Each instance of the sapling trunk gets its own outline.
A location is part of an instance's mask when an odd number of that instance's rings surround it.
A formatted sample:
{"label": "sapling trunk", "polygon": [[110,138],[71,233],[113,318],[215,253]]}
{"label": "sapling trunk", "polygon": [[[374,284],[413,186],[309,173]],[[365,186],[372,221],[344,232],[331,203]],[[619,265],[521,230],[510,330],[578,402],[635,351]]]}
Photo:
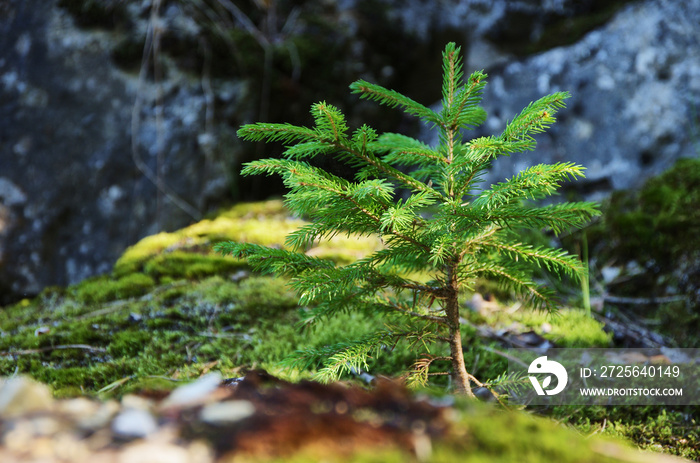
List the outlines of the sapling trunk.
{"label": "sapling trunk", "polygon": [[456,297],[453,302],[448,300],[448,304],[455,305],[455,308],[447,310],[449,320],[449,341],[451,353],[452,373],[452,377],[455,384],[455,388],[456,392],[464,394],[468,396],[474,396],[470,384],[469,379],[464,360],[460,330],[458,304]]}
{"label": "sapling trunk", "polygon": [[471,387],[464,359],[460,328],[459,299],[459,285],[455,276],[455,269],[453,268],[448,271],[449,286],[445,303],[445,311],[447,318],[449,329],[449,336],[448,336],[451,354],[452,371],[451,375],[455,385],[456,392],[472,397],[474,396]]}

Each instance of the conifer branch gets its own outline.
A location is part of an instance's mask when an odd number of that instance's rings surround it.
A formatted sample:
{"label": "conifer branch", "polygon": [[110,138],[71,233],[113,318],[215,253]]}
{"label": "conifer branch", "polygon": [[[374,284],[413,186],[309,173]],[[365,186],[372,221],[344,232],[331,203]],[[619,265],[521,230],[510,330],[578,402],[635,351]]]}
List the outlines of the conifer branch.
{"label": "conifer branch", "polygon": [[570,97],[569,92],[559,92],[549,95],[529,104],[521,113],[508,123],[503,133],[498,139],[503,142],[501,153],[506,154],[516,152],[521,152],[533,150],[536,145],[536,140],[530,135],[543,132],[556,120],[553,116],[559,109],[565,106],[564,100]]}
{"label": "conifer branch", "polygon": [[317,372],[316,377],[319,381],[326,383],[334,380],[344,374],[353,371],[351,370],[369,369],[367,360],[371,353],[378,350],[381,346],[389,346],[389,341],[403,338],[408,333],[400,332],[387,331],[374,333],[359,340],[353,342],[341,343],[332,346],[327,350],[334,351],[331,356],[326,355],[323,361],[323,368]]}
{"label": "conifer branch", "polygon": [[551,165],[536,165],[522,171],[510,179],[492,186],[491,189],[485,191],[473,201],[473,207],[481,207],[488,211],[502,208],[522,199],[539,199],[553,194],[563,181],[570,180],[583,176],[583,168],[573,163],[559,163]]}
{"label": "conifer branch", "polygon": [[261,141],[291,143],[297,141],[309,142],[314,141],[322,141],[318,133],[310,129],[289,124],[257,123],[247,125],[238,130],[237,135],[244,140],[249,141]]}
{"label": "conifer branch", "polygon": [[479,248],[489,243],[491,238],[502,230],[499,226],[491,225],[486,227],[476,234],[465,239],[461,245],[462,251],[459,255],[458,261],[461,262],[465,255],[479,250]]}
{"label": "conifer branch", "polygon": [[223,255],[228,255],[242,259],[247,259],[248,263],[256,270],[267,273],[274,273],[280,275],[285,275],[294,276],[306,270],[313,269],[327,269],[332,267],[333,263],[327,260],[322,259],[295,252],[247,243],[223,242],[214,245],[213,249]]}
{"label": "conifer branch", "polygon": [[557,234],[569,229],[581,227],[592,218],[600,214],[594,203],[586,202],[574,202],[557,204],[539,207],[512,206],[504,210],[489,211],[483,220],[489,220],[499,224],[509,224],[513,227],[540,228],[548,228]]}
{"label": "conifer branch", "polygon": [[409,387],[414,388],[427,385],[428,377],[433,376],[445,375],[450,374],[447,372],[440,372],[430,373],[429,370],[433,362],[440,361],[451,361],[453,357],[445,356],[436,356],[428,354],[423,354],[425,355],[414,363],[411,371],[407,379],[407,383]]}
{"label": "conifer branch", "polygon": [[455,128],[480,125],[486,119],[486,112],[477,105],[481,100],[481,91],[485,87],[487,75],[482,72],[475,72],[470,77],[468,83],[457,95],[454,104],[449,107],[449,111],[446,115],[445,128]]}
{"label": "conifer branch", "polygon": [[394,149],[384,156],[384,161],[399,165],[414,166],[424,164],[431,165],[435,163],[445,165],[449,164],[443,157],[437,154],[432,150],[428,149],[412,148],[404,148],[402,149]]}
{"label": "conifer branch", "polygon": [[517,261],[520,258],[533,263],[550,271],[562,271],[571,277],[580,278],[584,276],[587,271],[579,259],[569,255],[566,251],[549,249],[540,247],[536,248],[530,245],[525,245],[521,243],[509,243],[498,241],[490,241],[484,247],[495,249],[508,254]]}
{"label": "conifer branch", "polygon": [[373,84],[363,80],[359,80],[349,85],[354,94],[360,94],[360,98],[376,101],[391,108],[400,107],[407,113],[418,117],[423,120],[437,124],[439,121],[439,116],[429,108],[398,92],[386,88],[376,84]]}
{"label": "conifer branch", "polygon": [[454,43],[449,43],[443,53],[443,83],[442,87],[443,101],[443,107],[449,110],[453,105],[456,91],[456,87],[461,81],[463,76],[461,58],[459,54],[460,48],[456,47]]}
{"label": "conifer branch", "polygon": [[403,240],[411,243],[417,246],[429,249],[428,246],[405,234],[400,232],[393,227],[389,227],[385,228],[380,216],[374,214],[360,205],[355,199],[349,196],[339,193],[343,198],[354,204],[358,211],[360,211],[377,224],[380,231],[386,234],[391,234]]}
{"label": "conifer branch", "polygon": [[321,134],[329,132],[333,135],[332,139],[338,143],[342,143],[345,139],[345,134],[348,129],[345,123],[344,115],[336,108],[323,102],[313,105],[312,112],[314,112],[317,129]]}
{"label": "conifer branch", "polygon": [[495,263],[491,263],[463,270],[461,278],[472,278],[477,275],[497,277],[506,287],[511,287],[518,293],[524,296],[529,296],[534,307],[538,309],[544,308],[550,311],[556,310],[552,302],[552,294],[543,288],[539,288],[531,279],[514,269],[510,268]]}
{"label": "conifer branch", "polygon": [[443,299],[447,297],[446,292],[444,288],[440,286],[431,286],[423,285],[416,283],[400,283],[395,286],[404,289],[409,289],[415,291],[429,294],[436,299]]}
{"label": "conifer branch", "polygon": [[413,317],[447,326],[448,324],[446,317],[426,314],[422,314],[414,311],[409,308],[402,305],[397,302],[386,299],[382,299],[381,302],[376,305],[376,307],[381,308],[388,309]]}
{"label": "conifer branch", "polygon": [[370,353],[382,345],[386,345],[396,334],[387,330],[370,334],[358,340],[333,344],[319,349],[309,348],[297,351],[283,360],[282,365],[288,368],[297,369],[308,369],[323,363],[326,370],[325,374],[317,374],[323,381],[324,375],[327,381],[334,379],[331,370],[338,377],[345,371],[349,372],[352,368],[359,369],[368,369],[367,358]]}
{"label": "conifer branch", "polygon": [[410,189],[432,194],[436,196],[440,196],[435,191],[424,184],[416,180],[376,158],[375,156],[368,152],[362,152],[337,142],[333,144],[337,150],[343,152],[350,154],[353,158],[370,167],[378,174],[383,174]]}

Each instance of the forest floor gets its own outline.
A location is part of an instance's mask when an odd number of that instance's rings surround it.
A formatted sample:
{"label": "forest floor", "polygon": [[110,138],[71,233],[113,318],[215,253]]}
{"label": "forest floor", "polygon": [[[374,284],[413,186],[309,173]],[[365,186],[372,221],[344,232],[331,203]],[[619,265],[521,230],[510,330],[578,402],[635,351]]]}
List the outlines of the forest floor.
{"label": "forest floor", "polygon": [[[211,245],[224,239],[283,246],[285,235],[303,222],[288,215],[281,201],[238,205],[180,231],[149,236],[127,250],[109,275],[98,276],[66,288],[54,287],[0,310],[0,396],[0,460],[5,461],[343,461],[441,461],[673,461],[671,454],[700,461],[699,407],[507,407],[497,402],[479,403],[449,396],[449,383],[441,376],[427,390],[407,391],[399,379],[417,358],[409,343],[399,343],[370,362],[368,373],[379,381],[367,386],[359,377],[349,376],[341,383],[325,386],[311,381],[314,370],[284,370],[278,363],[296,350],[325,345],[371,332],[383,321],[376,316],[346,313],[312,330],[298,327],[308,309],[300,306],[284,279],[252,273],[244,262],[211,253]],[[496,352],[506,345],[548,345],[556,347],[698,347],[698,317],[691,302],[677,295],[656,301],[656,293],[634,293],[638,284],[649,286],[641,258],[626,261],[601,244],[603,235],[611,242],[628,227],[642,226],[628,218],[593,225],[586,236],[567,236],[561,241],[573,251],[585,240],[592,252],[591,311],[585,311],[581,288],[563,284],[559,288],[567,302],[556,317],[530,311],[485,281],[466,294],[462,311],[465,358],[472,374],[483,381],[493,380],[507,369],[507,361]],[[344,265],[381,247],[380,240],[337,237],[308,251]],[[619,198],[606,206],[620,217],[631,216],[644,223],[633,207]],[[654,275],[656,288],[678,281],[676,273]]]}

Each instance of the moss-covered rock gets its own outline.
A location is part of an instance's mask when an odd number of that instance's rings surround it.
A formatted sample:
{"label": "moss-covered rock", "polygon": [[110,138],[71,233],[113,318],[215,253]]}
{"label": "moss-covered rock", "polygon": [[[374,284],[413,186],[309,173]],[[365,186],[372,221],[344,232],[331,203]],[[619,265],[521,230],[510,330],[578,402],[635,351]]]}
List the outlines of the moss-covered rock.
{"label": "moss-covered rock", "polygon": [[559,347],[580,348],[595,348],[612,347],[612,333],[606,332],[603,324],[593,318],[583,310],[566,308],[557,313],[551,315],[543,312],[520,311],[513,317],[514,321],[521,323],[526,327],[542,334],[543,337],[549,340]]}
{"label": "moss-covered rock", "polygon": [[604,223],[609,233],[608,253],[612,256],[627,261],[636,260],[643,265],[653,262],[653,266],[658,266],[658,270],[666,270],[684,256],[700,251],[700,158],[680,159],[671,169],[659,176],[651,179],[638,191],[620,191],[613,194],[605,210]]}
{"label": "moss-covered rock", "polygon": [[[310,344],[325,345],[342,336],[349,324],[361,333],[371,331],[380,320],[348,317],[322,333],[302,332],[294,326],[301,320],[296,298],[283,279],[251,274],[244,262],[212,253],[211,244],[221,240],[237,240],[272,246],[283,246],[286,235],[305,222],[289,216],[280,200],[260,203],[239,204],[213,217],[172,233],[161,233],[147,237],[128,249],[118,261],[111,274],[91,278],[65,289],[50,288],[33,300],[25,300],[0,310],[0,376],[22,371],[53,386],[57,394],[93,393],[114,383],[120,384],[111,390],[118,394],[138,388],[141,380],[151,376],[197,376],[205,364],[231,372],[238,368],[264,364],[271,367],[294,351]],[[338,237],[312,247],[309,252],[342,262],[349,262],[381,246],[378,239]]]}
{"label": "moss-covered rock", "polygon": [[466,462],[470,463],[517,462],[540,463],[546,461],[578,463],[618,462],[625,461],[634,462],[657,461],[652,454],[642,454],[616,440],[595,436],[589,439],[552,421],[523,413],[508,411],[484,404],[458,402],[453,408],[453,424],[444,437],[432,439],[421,432],[419,425],[413,444],[416,453],[411,454],[394,446],[375,446],[364,449],[347,449],[337,443],[320,443],[305,446],[296,454],[275,458],[238,458],[233,461],[264,462],[294,462],[325,461],[331,463],[413,462],[418,461],[438,463]]}
{"label": "moss-covered rock", "polygon": [[[56,396],[117,396],[136,391],[164,391],[214,368],[230,378],[251,367],[260,367],[291,380],[311,376],[313,371],[291,372],[280,368],[279,362],[296,350],[322,346],[375,331],[384,321],[378,316],[350,313],[339,316],[316,328],[299,327],[308,309],[300,306],[284,279],[251,273],[244,262],[210,253],[212,243],[225,239],[245,240],[284,247],[284,235],[304,222],[287,214],[281,201],[238,205],[206,220],[177,231],[147,237],[126,251],[111,274],[89,279],[68,288],[48,288],[38,297],[0,309],[0,377],[23,372],[52,387]],[[429,461],[615,461],[583,438],[553,423],[527,415],[497,412],[492,408],[459,408],[460,417],[453,436],[436,446]],[[562,346],[604,346],[609,339],[598,324],[578,311],[562,310],[560,317],[548,318],[538,314],[498,312],[477,322],[515,323],[539,331],[546,322],[552,327],[545,335]],[[482,380],[491,380],[506,369],[504,358],[480,348],[481,342],[473,327],[464,325],[465,356],[474,374]],[[345,264],[381,246],[380,240],[337,237],[331,241],[314,245],[307,251]],[[402,341],[370,362],[370,373],[396,376],[417,360],[423,349]],[[406,455],[393,449],[350,455],[350,461],[405,461]],[[655,436],[645,434],[641,422],[635,421],[627,431],[616,434],[639,441],[661,438],[659,427],[650,428]],[[586,432],[597,432],[596,421],[573,417],[569,419]],[[678,426],[678,415],[669,415],[666,425]],[[438,377],[435,386],[446,386],[447,377]],[[308,461],[303,453],[289,461]],[[479,317],[465,308],[464,316]],[[689,451],[679,442],[679,453]]]}
{"label": "moss-covered rock", "polygon": [[[244,264],[229,258],[224,258],[210,252],[212,244],[226,240],[248,242],[269,246],[285,247],[285,237],[305,223],[300,219],[291,217],[280,199],[256,203],[243,203],[221,212],[213,218],[200,221],[190,226],[171,233],[161,233],[144,238],[135,245],[128,248],[114,266],[114,275],[121,276],[142,271],[156,278],[166,276],[172,278],[179,277],[200,277],[231,272]],[[381,247],[381,242],[375,238],[363,238],[339,236],[316,244],[306,252],[321,257],[326,257],[341,263],[348,263]]]}
{"label": "moss-covered rock", "polygon": [[148,275],[140,272],[136,272],[117,278],[111,278],[107,276],[101,276],[90,278],[72,287],[71,292],[76,301],[83,303],[97,303],[106,302],[118,299],[125,299],[143,295],[155,286],[155,280]]}
{"label": "moss-covered rock", "polygon": [[[594,264],[592,274],[609,295],[633,298],[632,305],[621,303],[617,305],[626,310],[634,310],[635,316],[651,320],[659,331],[671,337],[680,347],[700,347],[700,234],[700,158],[691,158],[678,161],[673,168],[659,176],[651,179],[638,191],[618,191],[603,206],[603,220],[587,231],[587,235]],[[574,239],[583,240],[579,234]]]}

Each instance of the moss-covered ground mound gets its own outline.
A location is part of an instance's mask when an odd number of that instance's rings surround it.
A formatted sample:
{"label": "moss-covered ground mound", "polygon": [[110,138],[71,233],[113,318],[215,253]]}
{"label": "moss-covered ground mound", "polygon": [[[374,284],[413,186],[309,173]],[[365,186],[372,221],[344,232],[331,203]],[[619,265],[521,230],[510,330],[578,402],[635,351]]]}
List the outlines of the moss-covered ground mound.
{"label": "moss-covered ground mound", "polygon": [[[47,288],[40,296],[0,309],[0,377],[23,372],[52,387],[56,396],[121,396],[130,392],[171,389],[184,380],[193,379],[210,370],[218,370],[226,377],[237,377],[250,368],[260,368],[290,380],[311,376],[313,371],[283,371],[278,363],[298,349],[318,347],[373,331],[383,320],[360,314],[346,314],[324,323],[321,328],[301,328],[306,308],[300,306],[283,279],[252,273],[244,262],[211,253],[211,244],[223,240],[238,240],[283,247],[285,236],[303,222],[288,215],[281,201],[242,204],[179,231],[148,236],[124,253],[110,274],[92,278],[67,288]],[[464,412],[464,436],[434,451],[431,461],[453,461],[456,454],[474,461],[621,461],[587,441],[585,435],[604,434],[627,438],[641,446],[696,458],[700,457],[694,410],[666,410],[649,407],[639,410],[603,408],[535,410],[579,429],[575,432],[523,412],[495,411],[493,406]],[[465,305],[463,309],[465,356],[473,374],[483,381],[495,378],[506,369],[506,360],[488,349],[494,341],[480,338],[476,325],[533,330],[560,347],[610,346],[611,338],[600,323],[576,309],[563,309],[555,319],[506,304],[495,304],[491,310],[478,312]],[[307,251],[346,264],[382,246],[380,240],[338,237]],[[400,343],[370,362],[370,374],[397,377],[417,359],[417,351],[409,345]],[[378,461],[375,452],[357,456],[354,461]],[[433,387],[443,391],[447,385],[445,377],[439,377]],[[388,451],[385,462],[403,458]]]}
{"label": "moss-covered ground mound", "polygon": [[570,249],[580,248],[584,241],[588,243],[591,266],[591,289],[604,301],[606,310],[621,310],[636,319],[645,319],[654,330],[666,336],[670,343],[679,347],[700,348],[700,158],[680,159],[671,169],[647,181],[641,189],[630,191],[616,191],[603,203],[603,215],[600,221],[588,228],[584,234],[576,233],[567,239]]}

